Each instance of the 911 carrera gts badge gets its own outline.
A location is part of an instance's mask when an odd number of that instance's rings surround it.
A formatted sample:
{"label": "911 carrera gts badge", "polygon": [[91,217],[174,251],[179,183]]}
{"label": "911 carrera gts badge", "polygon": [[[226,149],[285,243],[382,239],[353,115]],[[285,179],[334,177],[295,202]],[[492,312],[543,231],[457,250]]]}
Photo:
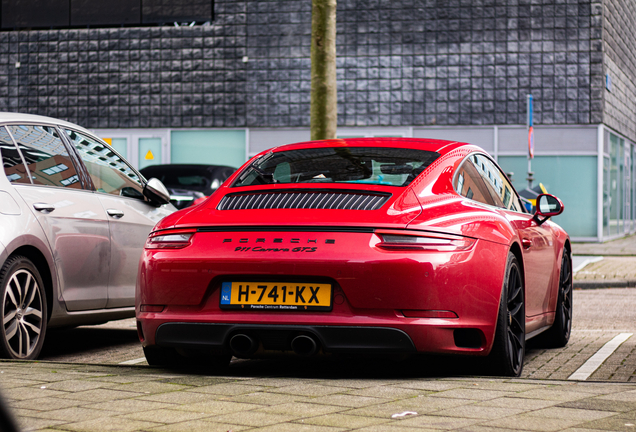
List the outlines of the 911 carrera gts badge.
{"label": "911 carrera gts badge", "polygon": [[[253,239],[245,238],[241,238],[237,241],[242,244],[249,243],[273,243],[277,244],[276,247],[268,247],[264,245],[252,246],[238,246],[233,250],[236,252],[245,252],[249,251],[258,252],[303,252],[307,253],[316,252],[318,248],[317,246],[300,246],[286,247],[278,244],[287,243],[298,244],[302,243],[309,244],[317,244],[319,243],[318,239],[306,239],[294,238],[286,240],[279,238],[270,239],[260,238]],[[325,239],[323,244],[335,244],[335,239]],[[232,243],[234,239],[229,239],[223,239],[223,243]]]}
{"label": "911 carrera gts badge", "polygon": [[249,247],[236,247],[234,251],[240,251],[245,252],[250,250],[256,252],[315,252],[317,249],[317,247],[306,247],[284,248],[277,248]]}

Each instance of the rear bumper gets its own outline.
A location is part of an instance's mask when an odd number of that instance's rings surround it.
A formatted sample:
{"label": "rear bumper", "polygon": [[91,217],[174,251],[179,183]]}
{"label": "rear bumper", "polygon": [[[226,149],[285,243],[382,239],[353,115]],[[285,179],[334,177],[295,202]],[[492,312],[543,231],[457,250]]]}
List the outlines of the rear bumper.
{"label": "rear bumper", "polygon": [[160,346],[178,348],[209,348],[215,350],[226,350],[230,336],[237,334],[249,334],[256,338],[262,345],[264,351],[291,351],[291,342],[293,338],[301,334],[310,335],[318,340],[324,351],[335,353],[366,352],[373,353],[414,353],[416,349],[410,337],[401,330],[391,328],[371,327],[311,326],[293,326],[225,324],[179,323],[165,323],[158,327],[155,337],[156,344]]}
{"label": "rear bumper", "polygon": [[[141,262],[136,297],[137,315],[143,346],[159,345],[186,348],[203,348],[228,349],[228,338],[244,329],[254,332],[266,332],[259,339],[263,349],[276,346],[262,341],[286,336],[290,332],[308,332],[318,340],[325,351],[429,352],[455,354],[486,355],[492,346],[507,255],[506,246],[478,240],[472,249],[453,252],[386,251],[376,247],[377,239],[373,233],[333,232],[300,233],[280,232],[262,234],[210,232],[197,232],[191,245],[181,250],[144,250]],[[332,311],[303,311],[220,309],[220,293],[223,281],[241,281],[327,283],[333,287]],[[431,318],[426,311],[442,311],[446,318]],[[153,306],[142,313],[141,305]],[[285,350],[284,344],[272,349]]]}

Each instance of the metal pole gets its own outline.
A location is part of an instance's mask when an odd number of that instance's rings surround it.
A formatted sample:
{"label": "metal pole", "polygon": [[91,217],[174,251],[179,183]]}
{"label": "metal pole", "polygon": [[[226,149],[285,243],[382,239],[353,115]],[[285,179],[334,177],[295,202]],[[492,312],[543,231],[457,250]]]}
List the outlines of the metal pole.
{"label": "metal pole", "polygon": [[527,119],[528,153],[528,175],[527,179],[528,183],[528,189],[531,189],[534,178],[531,166],[531,161],[534,156],[534,142],[533,119],[533,98],[531,94],[527,94]]}

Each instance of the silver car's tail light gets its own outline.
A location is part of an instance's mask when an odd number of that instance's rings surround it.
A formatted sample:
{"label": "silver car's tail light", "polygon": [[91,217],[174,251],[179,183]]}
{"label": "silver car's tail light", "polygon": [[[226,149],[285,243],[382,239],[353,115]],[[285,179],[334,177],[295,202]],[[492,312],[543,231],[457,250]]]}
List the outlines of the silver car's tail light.
{"label": "silver car's tail light", "polygon": [[375,233],[380,237],[381,242],[376,244],[377,247],[389,250],[415,250],[438,251],[460,251],[470,249],[475,243],[475,239],[465,238],[456,238],[436,236],[409,235],[399,234]]}
{"label": "silver car's tail light", "polygon": [[146,249],[179,249],[184,248],[190,245],[195,232],[194,229],[190,231],[172,231],[168,233],[162,232],[152,233],[147,240],[145,246]]}

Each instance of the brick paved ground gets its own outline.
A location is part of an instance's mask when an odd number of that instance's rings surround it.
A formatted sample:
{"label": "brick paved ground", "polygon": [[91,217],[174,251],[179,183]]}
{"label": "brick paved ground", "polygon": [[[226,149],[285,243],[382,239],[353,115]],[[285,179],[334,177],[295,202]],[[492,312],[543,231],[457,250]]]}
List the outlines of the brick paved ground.
{"label": "brick paved ground", "polygon": [[594,255],[611,256],[615,255],[620,256],[636,256],[636,236],[632,235],[615,240],[603,243],[573,243],[572,247],[574,255]]}
{"label": "brick paved ground", "polygon": [[[252,431],[394,431],[454,429],[468,431],[534,430],[538,431],[633,430],[636,417],[636,385],[517,379],[477,378],[433,378],[410,376],[377,378],[367,372],[346,378],[336,373],[313,377],[311,373],[290,377],[264,376],[204,376],[178,373],[145,367],[92,366],[66,364],[1,362],[0,367],[0,386],[24,430],[105,431]],[[407,411],[418,413],[397,418],[391,416]]]}

